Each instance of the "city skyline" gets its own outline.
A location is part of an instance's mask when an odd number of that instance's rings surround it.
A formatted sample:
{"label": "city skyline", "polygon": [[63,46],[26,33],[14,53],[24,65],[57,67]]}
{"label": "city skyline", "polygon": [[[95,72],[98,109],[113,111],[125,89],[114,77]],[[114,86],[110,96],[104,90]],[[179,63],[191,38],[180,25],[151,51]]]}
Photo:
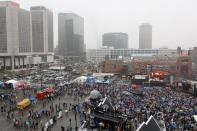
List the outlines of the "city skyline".
{"label": "city skyline", "polygon": [[134,0],[130,1],[126,0],[124,2],[119,0],[115,1],[110,0],[106,1],[101,0],[99,1],[82,0],[84,1],[68,0],[59,2],[52,0],[36,0],[32,1],[20,0],[13,0],[20,4],[22,8],[28,9],[31,6],[40,5],[44,6],[53,10],[54,14],[54,46],[56,46],[58,42],[57,25],[57,14],[60,12],[73,12],[83,17],[85,22],[85,35],[85,43],[88,49],[96,48],[102,45],[102,34],[108,32],[126,32],[129,36],[129,48],[138,48],[139,43],[138,32],[139,32],[138,27],[141,23],[148,22],[153,26],[153,48],[158,48],[163,46],[167,46],[170,48],[177,48],[177,46],[187,49],[191,48],[196,45],[197,41],[195,34],[197,34],[196,26],[197,20],[196,14],[197,10],[195,6],[197,2],[193,0],[188,1],[182,0],[167,1],[157,0],[146,1],[144,0]]}

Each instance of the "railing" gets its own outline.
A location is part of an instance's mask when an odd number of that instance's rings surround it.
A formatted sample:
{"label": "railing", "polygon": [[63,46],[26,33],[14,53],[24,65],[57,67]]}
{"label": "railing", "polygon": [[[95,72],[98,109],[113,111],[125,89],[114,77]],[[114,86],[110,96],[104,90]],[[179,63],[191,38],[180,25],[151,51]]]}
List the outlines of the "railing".
{"label": "railing", "polygon": [[92,114],[95,118],[96,117],[107,120],[112,121],[117,123],[122,122],[120,123],[124,122],[124,121],[126,118],[127,117],[122,114],[114,113],[110,112],[98,111],[91,111],[91,116]]}

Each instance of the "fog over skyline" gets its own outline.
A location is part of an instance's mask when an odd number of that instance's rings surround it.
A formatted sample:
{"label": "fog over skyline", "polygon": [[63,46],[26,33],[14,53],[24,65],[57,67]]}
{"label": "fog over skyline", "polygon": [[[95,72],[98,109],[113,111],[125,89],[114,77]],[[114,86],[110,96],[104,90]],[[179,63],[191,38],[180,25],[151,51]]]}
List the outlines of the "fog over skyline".
{"label": "fog over skyline", "polygon": [[153,27],[153,48],[158,48],[162,46],[166,46],[169,48],[177,48],[177,46],[181,46],[182,48],[187,49],[197,46],[197,0],[12,0],[19,3],[22,8],[29,10],[30,6],[34,6],[41,5],[53,10],[54,14],[54,48],[58,43],[58,32],[57,27],[58,19],[57,14],[61,12],[68,13],[72,12],[77,14],[83,17],[85,25],[84,28],[84,38],[87,49],[98,48],[98,42],[101,47],[102,43],[102,34],[109,32],[121,32],[128,33],[129,39],[129,48],[138,48],[139,42],[139,25],[145,22],[150,23]]}

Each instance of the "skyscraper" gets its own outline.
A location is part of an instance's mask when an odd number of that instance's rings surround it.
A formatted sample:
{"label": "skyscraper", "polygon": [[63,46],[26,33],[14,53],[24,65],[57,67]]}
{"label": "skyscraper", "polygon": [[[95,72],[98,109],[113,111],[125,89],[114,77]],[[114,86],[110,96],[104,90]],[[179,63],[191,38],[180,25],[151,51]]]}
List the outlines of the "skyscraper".
{"label": "skyscraper", "polygon": [[31,27],[30,16],[30,12],[20,8],[19,4],[9,1],[1,1],[0,4],[0,60],[2,69],[16,69],[25,67],[26,62],[27,60],[26,56],[31,54]]}
{"label": "skyscraper", "polygon": [[[31,12],[20,8],[20,5],[17,3],[9,1],[1,1],[0,4],[0,69],[11,70],[29,67],[39,64],[42,62],[53,62],[53,14],[48,9],[40,7],[32,7]],[[32,37],[34,38],[32,44]],[[34,52],[32,56],[32,51]]]}
{"label": "skyscraper", "polygon": [[128,49],[128,35],[126,33],[122,33],[116,32],[118,33],[105,33],[102,38],[103,40],[102,39],[103,43],[103,46],[112,47],[115,49]]}
{"label": "skyscraper", "polygon": [[42,6],[34,6],[29,10],[31,11],[32,29],[32,51],[35,53],[41,53],[46,54],[52,52],[53,52],[53,12],[48,9]]}
{"label": "skyscraper", "polygon": [[31,34],[32,36],[31,31],[32,31],[31,28],[30,13],[29,11],[22,9],[19,10],[18,19],[18,23],[19,39],[19,51],[20,53],[31,52],[32,43]]}
{"label": "skyscraper", "polygon": [[81,56],[84,52],[84,19],[80,16],[77,15],[73,13],[59,13],[58,18],[58,41],[59,39],[58,45],[58,49],[59,55],[66,56]]}
{"label": "skyscraper", "polygon": [[139,49],[152,49],[152,26],[151,25],[147,23],[144,23],[140,25],[139,30]]}

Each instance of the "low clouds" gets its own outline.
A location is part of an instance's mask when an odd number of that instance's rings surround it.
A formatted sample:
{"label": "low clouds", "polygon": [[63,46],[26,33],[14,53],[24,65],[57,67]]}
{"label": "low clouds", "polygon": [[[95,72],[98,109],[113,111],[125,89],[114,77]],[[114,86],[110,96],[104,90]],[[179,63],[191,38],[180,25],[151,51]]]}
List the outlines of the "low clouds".
{"label": "low clouds", "polygon": [[85,23],[85,43],[87,44],[87,48],[97,48],[97,43],[101,44],[101,37],[103,33],[116,31],[119,32],[124,32],[129,34],[129,47],[138,48],[138,27],[141,23],[146,22],[150,22],[153,26],[153,47],[158,48],[164,45],[170,48],[176,48],[177,46],[181,46],[187,49],[194,46],[197,46],[197,7],[197,1],[193,0],[13,0],[21,4],[21,8],[29,9],[30,6],[35,5],[43,5],[53,10],[54,12],[54,24],[55,45],[57,45],[57,12],[74,12],[84,17]]}

